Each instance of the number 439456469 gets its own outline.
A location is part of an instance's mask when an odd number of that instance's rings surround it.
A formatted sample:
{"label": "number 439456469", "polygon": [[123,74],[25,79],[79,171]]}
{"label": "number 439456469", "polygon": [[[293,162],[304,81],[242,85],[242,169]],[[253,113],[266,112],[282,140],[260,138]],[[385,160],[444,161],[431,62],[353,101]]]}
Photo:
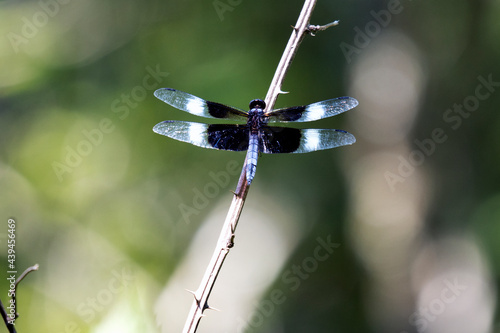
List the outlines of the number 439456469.
{"label": "number 439456469", "polygon": [[15,220],[9,218],[8,223],[8,252],[8,256],[9,268],[14,270],[15,266],[15,226]]}

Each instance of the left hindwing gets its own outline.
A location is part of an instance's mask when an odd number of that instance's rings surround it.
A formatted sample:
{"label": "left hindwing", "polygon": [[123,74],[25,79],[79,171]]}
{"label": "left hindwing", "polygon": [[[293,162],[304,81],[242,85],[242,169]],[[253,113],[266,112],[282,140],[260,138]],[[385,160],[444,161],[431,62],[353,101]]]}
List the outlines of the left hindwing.
{"label": "left hindwing", "polygon": [[180,141],[187,142],[200,147],[234,151],[243,151],[248,149],[248,127],[244,125],[206,124],[193,122],[175,121],[164,121],[154,126],[153,131],[157,133]]}

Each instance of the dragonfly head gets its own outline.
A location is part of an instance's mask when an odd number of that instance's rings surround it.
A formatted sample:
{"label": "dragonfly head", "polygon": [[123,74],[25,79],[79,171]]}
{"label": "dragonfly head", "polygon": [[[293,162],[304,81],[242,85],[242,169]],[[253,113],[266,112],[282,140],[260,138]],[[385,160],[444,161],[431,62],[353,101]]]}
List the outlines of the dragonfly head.
{"label": "dragonfly head", "polygon": [[256,108],[264,110],[262,109],[264,109],[266,105],[264,101],[260,99],[255,99],[251,101],[249,105],[250,110]]}

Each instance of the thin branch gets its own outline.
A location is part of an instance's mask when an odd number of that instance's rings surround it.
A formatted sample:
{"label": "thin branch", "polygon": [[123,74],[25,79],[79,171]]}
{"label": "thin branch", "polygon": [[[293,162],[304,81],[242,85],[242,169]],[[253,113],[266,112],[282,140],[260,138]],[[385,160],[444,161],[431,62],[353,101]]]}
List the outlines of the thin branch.
{"label": "thin branch", "polygon": [[307,29],[307,32],[311,34],[313,36],[315,36],[315,33],[319,31],[323,31],[329,28],[330,27],[335,26],[339,24],[339,21],[337,20],[328,24],[320,26],[321,25],[309,25]]}
{"label": "thin branch", "polygon": [[229,251],[234,245],[234,232],[238,222],[249,188],[246,181],[245,165],[240,176],[236,190],[217,243],[217,245],[197,291],[193,293],[194,299],[192,306],[183,330],[184,333],[191,333],[196,331],[203,313],[207,309],[212,309],[208,304],[208,299],[212,290],[223,263]]}
{"label": "thin branch", "polygon": [[[194,297],[194,301],[192,305],[184,327],[183,333],[192,333],[196,331],[203,313],[207,309],[213,309],[208,304],[208,299],[213,288],[223,263],[229,251],[234,245],[235,230],[245,202],[249,187],[246,180],[246,165],[247,161],[245,161],[231,204],[218,240],[217,245],[198,289],[193,293]],[[281,88],[283,81],[300,44],[305,35],[312,32],[309,23],[311,15],[317,0],[305,0],[303,7],[293,31],[285,49],[276,71],[265,99],[266,105],[266,112],[273,109],[278,96],[282,92]]]}
{"label": "thin branch", "polygon": [[276,71],[265,99],[266,105],[265,113],[273,109],[279,94],[284,93],[281,89],[284,79],[294,57],[303,38],[305,37],[311,16],[317,0],[306,0],[293,31],[287,44],[285,50],[279,63]]}
{"label": "thin branch", "polygon": [[16,279],[15,284],[15,290],[16,290],[13,296],[12,297],[15,306],[16,318],[18,317],[17,310],[17,303],[16,299],[17,289],[18,284],[31,272],[33,271],[37,271],[39,269],[39,265],[37,264],[34,265],[29,267]]}
{"label": "thin branch", "polygon": [[[18,315],[17,310],[17,303],[16,299],[17,287],[18,285],[30,272],[38,270],[39,266],[40,265],[36,264],[35,265],[28,267],[16,280],[14,286],[15,293],[12,295],[12,299],[14,307],[15,318],[13,319],[17,319]],[[10,319],[1,301],[0,302],[0,313],[2,317],[4,320],[5,324],[9,331],[9,333],[16,333],[15,327],[12,319]]]}
{"label": "thin branch", "polygon": [[27,275],[28,274],[33,271],[37,271],[39,268],[39,264],[35,264],[35,265],[28,267],[16,280],[15,285],[17,289],[17,286]]}
{"label": "thin branch", "polygon": [[9,332],[10,333],[17,333],[13,324],[9,319],[6,311],[1,301],[0,302],[0,313],[2,317]]}

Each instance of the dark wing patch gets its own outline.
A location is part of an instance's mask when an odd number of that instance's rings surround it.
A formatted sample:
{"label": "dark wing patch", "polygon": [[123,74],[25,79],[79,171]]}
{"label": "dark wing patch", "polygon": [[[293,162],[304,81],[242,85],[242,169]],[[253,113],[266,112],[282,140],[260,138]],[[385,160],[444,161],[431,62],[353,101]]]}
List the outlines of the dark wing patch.
{"label": "dark wing patch", "polygon": [[159,134],[181,141],[189,143],[204,148],[238,151],[243,151],[248,149],[248,129],[246,125],[212,125],[194,122],[174,121],[164,121],[154,126],[153,131]]}
{"label": "dark wing patch", "polygon": [[274,122],[278,121],[283,122],[296,121],[300,121],[299,119],[302,117],[304,112],[306,108],[306,106],[293,106],[295,107],[283,108],[285,109],[280,109],[273,111],[268,115],[269,119],[269,122]]}
{"label": "dark wing patch", "polygon": [[263,126],[261,129],[261,135],[259,139],[259,152],[271,154],[280,153],[290,153],[294,152],[299,148],[301,139],[301,130],[299,129],[283,127],[277,127]]}
{"label": "dark wing patch", "polygon": [[264,126],[261,132],[261,139],[259,142],[259,151],[265,153],[273,154],[278,153],[305,153],[320,150],[329,149],[352,144],[356,141],[354,136],[346,131],[333,129],[300,129],[281,127],[276,127]]}
{"label": "dark wing patch", "polygon": [[246,120],[248,114],[242,110],[218,103],[207,101],[193,95],[177,90],[170,88],[162,88],[155,91],[154,94],[157,98],[174,107],[180,110],[188,112],[195,115],[210,118],[218,118],[238,120]]}
{"label": "dark wing patch", "polygon": [[214,102],[206,101],[206,105],[209,113],[211,117],[218,118],[228,119],[241,120],[246,120],[248,114],[240,110],[218,103]]}
{"label": "dark wing patch", "polygon": [[249,135],[249,128],[245,125],[237,125],[217,124],[213,124],[208,126],[207,132],[208,134],[208,141],[211,146],[217,149],[227,150],[234,151],[244,151],[248,149]]}

